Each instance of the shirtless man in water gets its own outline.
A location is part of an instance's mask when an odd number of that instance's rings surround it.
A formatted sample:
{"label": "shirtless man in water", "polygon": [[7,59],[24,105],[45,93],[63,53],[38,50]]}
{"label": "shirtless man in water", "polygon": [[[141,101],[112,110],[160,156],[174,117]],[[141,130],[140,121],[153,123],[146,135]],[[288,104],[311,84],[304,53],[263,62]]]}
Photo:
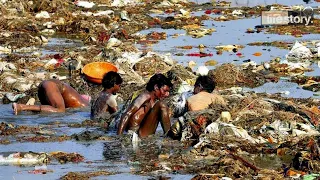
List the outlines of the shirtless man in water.
{"label": "shirtless man in water", "polygon": [[41,105],[28,105],[13,103],[12,107],[14,112],[16,116],[20,111],[24,111],[47,112],[65,112],[66,108],[75,108],[84,107],[89,105],[90,97],[85,95],[80,95],[75,89],[68,85],[58,80],[53,79],[51,80],[46,80],[40,83],[38,90],[38,95]]}
{"label": "shirtless man in water", "polygon": [[169,110],[166,104],[161,100],[164,98],[169,96],[169,92],[172,84],[168,78],[162,74],[156,74],[151,77],[146,87],[146,91],[141,93],[138,97],[134,99],[127,109],[125,113],[122,115],[118,129],[117,134],[121,134],[125,131],[130,130],[137,133],[142,138],[155,133],[159,122],[160,122],[165,135],[169,130],[171,125],[170,120],[169,114]]}

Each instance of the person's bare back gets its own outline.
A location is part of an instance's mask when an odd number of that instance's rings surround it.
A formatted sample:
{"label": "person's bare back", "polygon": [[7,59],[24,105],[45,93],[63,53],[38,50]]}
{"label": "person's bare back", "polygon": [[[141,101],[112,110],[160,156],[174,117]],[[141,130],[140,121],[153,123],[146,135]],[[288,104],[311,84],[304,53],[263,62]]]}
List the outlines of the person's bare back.
{"label": "person's bare back", "polygon": [[220,95],[211,93],[204,91],[202,91],[197,94],[192,96],[187,99],[187,104],[189,112],[190,111],[195,111],[202,110],[208,108],[210,104],[220,104],[225,106],[226,104],[226,103],[222,97]]}
{"label": "person's bare back", "polygon": [[12,107],[16,116],[20,111],[24,111],[47,112],[65,112],[66,108],[73,108],[84,107],[89,105],[89,101],[90,100],[86,99],[70,86],[58,80],[53,79],[51,80],[46,80],[40,83],[38,90],[38,95],[41,105],[28,105],[13,103]]}
{"label": "person's bare back", "polygon": [[152,105],[150,95],[148,92],[144,92],[141,94],[134,100],[131,108],[133,109],[137,109],[135,113],[132,115],[132,119],[129,120],[128,125],[128,129],[125,130],[131,130],[135,131],[138,130],[141,123],[145,116],[150,110],[153,107],[154,103]]}

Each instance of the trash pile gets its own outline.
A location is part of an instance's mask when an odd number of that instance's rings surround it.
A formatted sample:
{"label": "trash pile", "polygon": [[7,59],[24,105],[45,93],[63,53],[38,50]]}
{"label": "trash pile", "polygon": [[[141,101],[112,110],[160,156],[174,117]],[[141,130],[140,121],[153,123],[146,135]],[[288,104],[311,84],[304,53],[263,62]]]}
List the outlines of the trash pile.
{"label": "trash pile", "polygon": [[[204,171],[204,176],[221,177],[239,178],[254,177],[261,178],[270,176],[275,178],[294,177],[317,173],[319,172],[320,163],[319,159],[320,151],[318,138],[320,137],[319,126],[320,111],[318,107],[320,100],[312,99],[304,100],[285,98],[278,95],[259,94],[246,92],[238,92],[233,88],[219,91],[227,101],[228,107],[211,106],[206,110],[194,112],[188,112],[176,119],[175,123],[172,130],[176,136],[173,138],[192,145],[194,148],[185,155],[191,164],[200,168],[196,171],[200,174]],[[263,164],[256,163],[256,157],[263,156],[275,156],[279,158],[289,158],[288,162],[278,166],[272,166],[267,167]],[[171,164],[175,166],[174,160],[169,159]],[[184,167],[183,169],[187,171],[188,167]],[[199,165],[200,162],[205,165]]]}

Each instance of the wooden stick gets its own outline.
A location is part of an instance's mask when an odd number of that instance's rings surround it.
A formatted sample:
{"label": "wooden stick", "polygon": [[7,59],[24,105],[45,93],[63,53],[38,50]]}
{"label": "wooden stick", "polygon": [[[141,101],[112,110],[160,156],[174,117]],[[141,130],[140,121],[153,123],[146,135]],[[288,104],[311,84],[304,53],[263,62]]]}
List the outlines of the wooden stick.
{"label": "wooden stick", "polygon": [[239,160],[240,161],[245,165],[249,167],[255,171],[255,172],[261,170],[255,166],[241,157],[234,154],[228,150],[226,151],[235,159]]}

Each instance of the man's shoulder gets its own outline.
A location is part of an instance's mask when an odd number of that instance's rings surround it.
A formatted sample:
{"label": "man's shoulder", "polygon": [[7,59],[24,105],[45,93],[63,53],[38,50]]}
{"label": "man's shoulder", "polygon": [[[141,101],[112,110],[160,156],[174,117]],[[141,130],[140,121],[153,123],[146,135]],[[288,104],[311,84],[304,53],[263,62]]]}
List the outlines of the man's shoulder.
{"label": "man's shoulder", "polygon": [[150,93],[146,91],[142,91],[139,95],[136,96],[136,99],[139,100],[145,101],[151,98]]}

